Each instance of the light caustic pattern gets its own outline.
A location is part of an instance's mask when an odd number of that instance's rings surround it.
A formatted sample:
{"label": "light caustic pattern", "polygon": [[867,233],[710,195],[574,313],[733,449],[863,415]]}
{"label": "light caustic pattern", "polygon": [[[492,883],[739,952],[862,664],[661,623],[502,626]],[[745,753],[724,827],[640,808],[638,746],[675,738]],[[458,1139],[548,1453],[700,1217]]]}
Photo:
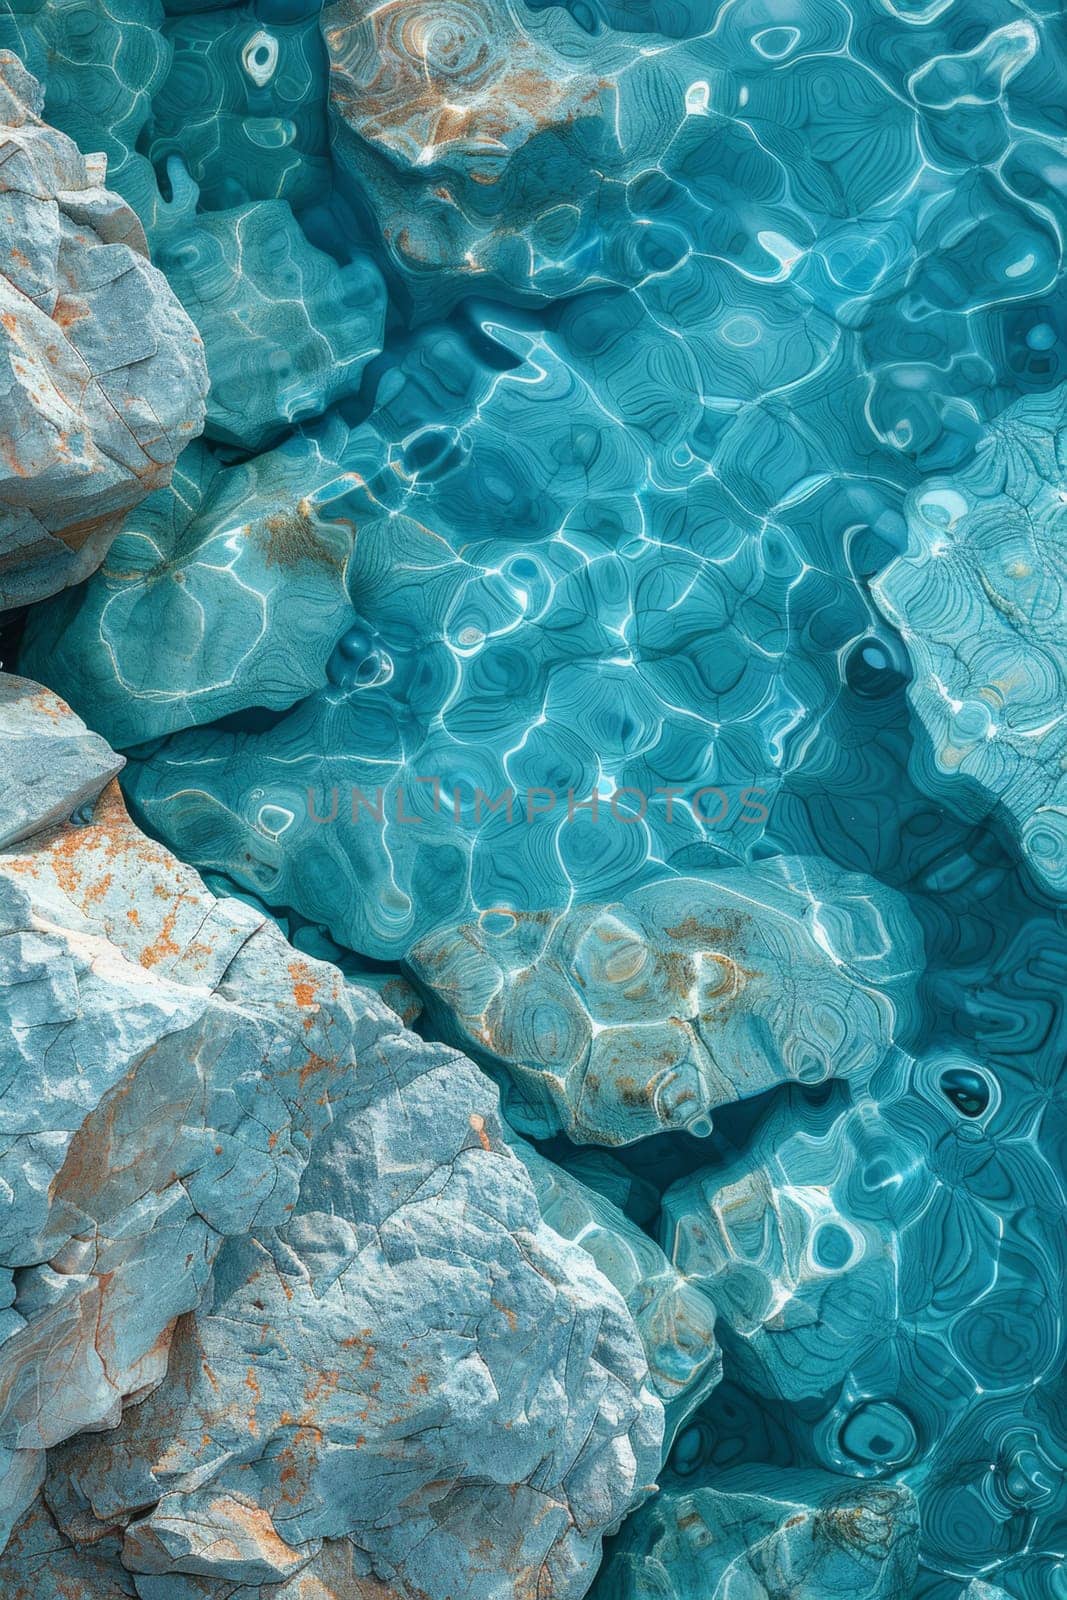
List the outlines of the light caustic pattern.
{"label": "light caustic pattern", "polygon": [[[308,953],[406,975],[432,1034],[459,1044],[500,1080],[508,1122],[594,1191],[644,1195],[629,1219],[648,1242],[651,1277],[714,1307],[725,1375],[703,1365],[656,1499],[629,1521],[600,1580],[613,1597],[702,1594],[741,1580],[752,1593],[1061,1597],[1067,1451],[1062,1368],[1063,1122],[1067,504],[1066,19],[1052,0],[572,0],[568,6],[500,0],[263,0],[251,7],[12,4],[0,35],[46,83],[48,116],[87,149],[99,149],[203,339],[212,383],[205,436],[127,522],[94,578],[30,613],[20,667],[53,687],[130,759],[122,781],[139,821],[209,877],[269,908]],[[631,1298],[633,1241],[620,1234],[618,1287]],[[582,1223],[611,1259],[595,1192]],[[662,1375],[684,1316],[658,1324]]]}

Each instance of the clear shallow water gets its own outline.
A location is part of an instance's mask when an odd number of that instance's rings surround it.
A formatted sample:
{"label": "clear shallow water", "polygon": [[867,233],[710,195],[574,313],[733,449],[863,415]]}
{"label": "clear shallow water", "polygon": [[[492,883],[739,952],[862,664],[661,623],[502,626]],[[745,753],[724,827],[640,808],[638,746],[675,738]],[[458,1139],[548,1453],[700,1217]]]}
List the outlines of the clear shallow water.
{"label": "clear shallow water", "polygon": [[[166,491],[135,514],[94,580],[31,614],[21,660],[131,756],[124,783],[141,821],[186,859],[274,909],[308,950],[404,970],[419,988],[428,1029],[460,1042],[500,1076],[512,1124],[539,1137],[609,1144],[656,1192],[644,1224],[716,1302],[728,1377],[677,1447],[670,1471],[701,1485],[732,1464],[814,1467],[917,1491],[923,1592],[989,1578],[1016,1596],[1055,1594],[1062,1535],[1062,1149],[1064,476],[1064,18],[1057,8],[962,4],[488,5],[268,6],[130,19],[104,10],[75,52],[61,10],[7,14],[0,35],[48,84],[48,115],[91,149],[102,148],[205,338],[217,407]],[[667,1578],[684,1593],[708,1579],[674,1555]],[[650,1582],[645,1558],[607,1573],[625,1588]],[[706,1235],[732,1195],[745,1226]]]}

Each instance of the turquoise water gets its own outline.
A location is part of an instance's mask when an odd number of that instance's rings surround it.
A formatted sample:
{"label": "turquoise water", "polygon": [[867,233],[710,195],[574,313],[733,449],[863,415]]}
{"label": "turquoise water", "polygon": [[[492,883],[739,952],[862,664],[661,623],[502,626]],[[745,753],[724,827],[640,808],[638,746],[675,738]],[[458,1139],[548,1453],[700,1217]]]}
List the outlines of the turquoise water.
{"label": "turquoise water", "polygon": [[[351,964],[403,971],[421,995],[424,1028],[462,1045],[500,1079],[510,1122],[566,1161],[571,1143],[609,1145],[660,1197],[645,1225],[715,1304],[727,1376],[676,1443],[657,1510],[639,1513],[602,1582],[652,1593],[651,1546],[675,1539],[686,1492],[744,1464],[771,1493],[786,1468],[909,1487],[919,1496],[920,1592],[949,1596],[978,1578],[1024,1600],[1063,1592],[1063,1143],[1067,457],[1065,16],[1057,5],[898,0],[575,0],[568,8],[509,0],[212,6],[9,7],[0,34],[47,83],[47,116],[110,161],[110,179],[142,214],[155,255],[203,333],[213,385],[206,436],[182,455],[172,485],[132,515],[100,574],[31,614],[21,661],[130,756],[123,783],[139,821],[211,877],[273,909],[301,947]],[[663,1569],[679,1595],[702,1592],[719,1570],[673,1553]]]}

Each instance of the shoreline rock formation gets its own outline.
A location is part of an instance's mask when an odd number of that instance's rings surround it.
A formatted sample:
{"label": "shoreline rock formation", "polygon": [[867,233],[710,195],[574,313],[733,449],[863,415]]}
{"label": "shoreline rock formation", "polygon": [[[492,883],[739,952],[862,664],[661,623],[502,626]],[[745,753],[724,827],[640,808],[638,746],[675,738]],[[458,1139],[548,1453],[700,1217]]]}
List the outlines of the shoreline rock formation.
{"label": "shoreline rock formation", "polygon": [[0,789],[0,1600],[603,1600],[1062,1600],[1067,1487],[1067,830],[1064,825],[1067,358],[1062,7],[976,0],[9,0],[0,10],[0,653]]}
{"label": "shoreline rock formation", "polygon": [[[25,680],[5,678],[1,732],[27,733],[64,759],[0,858],[4,1021],[0,1254],[10,1291],[0,1355],[0,1441],[5,1451],[5,1534],[24,1511],[49,1463],[45,1498],[64,1535],[81,1545],[119,1536],[126,1571],[247,1583],[283,1582],[319,1556],[323,1541],[351,1540],[363,1566],[411,1593],[432,1593],[457,1562],[496,1576],[485,1593],[522,1595],[543,1569],[555,1593],[580,1595],[596,1562],[600,1539],[651,1486],[659,1465],[664,1416],[630,1312],[588,1252],[544,1223],[525,1167],[508,1147],[491,1082],[458,1053],[408,1034],[379,998],[289,946],[272,922],[240,901],[215,899],[196,875],[130,823],[99,741],[53,696]],[[482,1522],[481,1555],[463,1544],[472,1522]],[[75,818],[55,820],[63,789]]]}
{"label": "shoreline rock formation", "polygon": [[168,483],[177,454],[203,429],[207,380],[202,343],[162,274],[150,264],[143,228],[131,208],[107,187],[105,158],[82,155],[70,139],[41,120],[44,93],[14,54],[0,50],[0,215],[8,248],[0,275],[0,430],[4,443],[0,468],[0,607],[37,601],[83,579],[99,565],[128,512],[153,490]]}

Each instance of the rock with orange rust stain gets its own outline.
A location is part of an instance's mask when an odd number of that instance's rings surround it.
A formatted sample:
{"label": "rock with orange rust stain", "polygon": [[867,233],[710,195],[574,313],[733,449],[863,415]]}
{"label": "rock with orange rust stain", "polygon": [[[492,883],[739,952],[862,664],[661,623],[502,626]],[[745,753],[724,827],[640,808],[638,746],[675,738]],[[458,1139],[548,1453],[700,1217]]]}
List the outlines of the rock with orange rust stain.
{"label": "rock with orange rust stain", "polygon": [[[17,1525],[0,1559],[0,1592],[6,1600],[129,1600],[137,1595],[131,1578],[119,1562],[119,1541],[113,1536],[106,1536],[89,1547],[78,1549],[64,1539],[42,1498],[38,1498]],[[173,1600],[187,1600],[176,1595]]]}
{"label": "rock with orange rust stain", "polygon": [[618,85],[598,72],[589,39],[562,10],[540,17],[507,0],[443,0],[338,0],[322,13],[322,28],[330,61],[333,146],[341,179],[370,201],[380,223],[385,254],[422,304],[439,306],[469,294],[516,290],[540,297],[570,291],[596,272],[597,231],[589,225],[606,168],[619,144],[612,125]]}
{"label": "rock with orange rust stain", "polygon": [[[195,872],[137,830],[88,735],[68,751],[69,804],[83,796],[78,818],[59,822],[55,783],[40,785],[41,827],[24,818],[19,840],[0,852],[0,1256],[9,1293],[0,1302],[0,1539],[31,1503],[51,1452],[46,1498],[66,1541],[117,1550],[141,1600],[227,1595],[297,1581],[328,1541],[352,1540],[399,1593],[443,1598],[457,1571],[503,1600],[526,1600],[541,1573],[560,1597],[583,1593],[607,1533],[645,1493],[659,1467],[664,1415],[630,1309],[589,1253],[548,1226],[525,1168],[505,1139],[495,1087],[468,1059],[408,1033],[382,999],[288,942],[274,921],[244,902],[216,899]],[[28,695],[65,730],[81,727],[61,702],[17,679],[0,698],[16,734]]]}
{"label": "rock with orange rust stain", "polygon": [[130,1525],[123,1542],[123,1564],[137,1572],[198,1574],[250,1584],[280,1581],[297,1573],[307,1562],[309,1552],[288,1546],[277,1534],[267,1511],[246,1496],[218,1493],[210,1487],[188,1493],[165,1495],[150,1517]]}
{"label": "rock with orange rust stain", "polygon": [[562,1130],[574,1141],[620,1146],[665,1129],[707,1137],[716,1110],[791,1082],[813,1085],[834,1077],[864,1083],[914,1023],[922,941],[905,899],[871,878],[843,872],[819,858],[783,856],[747,867],[728,868],[707,877],[665,877],[608,903],[576,904],[557,914],[510,912],[443,925],[414,945],[407,959],[412,973],[430,992],[435,1019],[445,1035],[501,1070],[508,1121],[526,1135],[542,1139]]}
{"label": "rock with orange rust stain", "polygon": [[150,492],[168,483],[176,455],[203,427],[207,374],[199,336],[164,278],[149,262],[144,233],[133,211],[105,186],[105,158],[82,155],[70,139],[41,120],[43,91],[13,53],[0,50],[0,238],[18,245],[0,251],[0,608],[40,599],[84,578],[98,566],[127,512]]}
{"label": "rock with orange rust stain", "polygon": [[95,799],[125,763],[56,696],[32,681],[0,674],[0,769],[4,774],[3,810],[0,814],[0,849],[9,846],[46,825],[63,822],[85,802]]}
{"label": "rock with orange rust stain", "polygon": [[[416,1594],[373,1576],[366,1555],[347,1539],[322,1541],[317,1553],[304,1557],[290,1578],[263,1585],[221,1580],[191,1572],[156,1575],[129,1572],[122,1562],[121,1529],[86,1544],[74,1545],[60,1531],[43,1498],[39,1497],[17,1526],[0,1561],[0,1592],[6,1600],[421,1600]],[[1007,1600],[1000,1591],[989,1590],[987,1594],[970,1596],[970,1600]]]}
{"label": "rock with orange rust stain", "polygon": [[352,1539],[381,1577],[406,1596],[476,1594],[510,1600],[582,1595],[598,1559],[601,1539],[649,1487],[658,1468],[663,1422],[631,1315],[587,1251],[561,1238],[544,1220],[524,1167],[509,1147],[492,1084],[466,1059],[402,1035],[398,1029],[359,1060],[359,1073],[323,1070],[314,1086],[330,1096],[332,1120],[313,1135],[296,1205],[286,1221],[225,1241],[214,1264],[211,1294],[175,1330],[166,1380],[106,1433],[87,1433],[54,1452],[45,1495],[63,1531],[85,1541],[115,1525],[124,1529],[122,1558],[147,1600],[183,1594],[165,1585],[184,1573],[216,1580],[204,1593],[226,1595],[222,1580],[282,1580],[294,1559],[312,1562],[323,1540]]}

